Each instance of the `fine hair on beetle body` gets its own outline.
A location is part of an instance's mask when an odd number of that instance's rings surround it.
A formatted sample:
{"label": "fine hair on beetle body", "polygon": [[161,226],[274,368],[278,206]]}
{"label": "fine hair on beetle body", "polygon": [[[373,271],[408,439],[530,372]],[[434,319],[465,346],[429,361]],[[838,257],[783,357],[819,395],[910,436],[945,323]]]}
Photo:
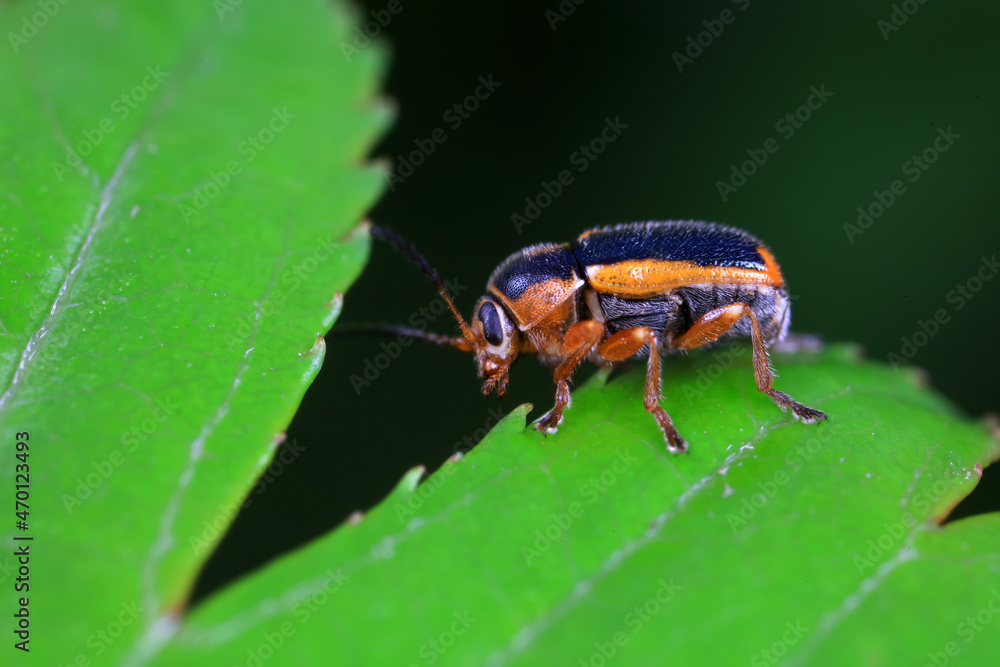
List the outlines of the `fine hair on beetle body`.
{"label": "fine hair on beetle body", "polygon": [[708,347],[736,339],[751,339],[756,386],[784,411],[789,409],[803,423],[817,423],[828,418],[823,412],[808,407],[773,387],[774,373],[767,348],[786,338],[790,323],[790,301],[785,281],[770,250],[748,232],[722,224],[690,221],[661,221],[623,224],[587,230],[571,243],[541,243],[514,253],[496,268],[487,282],[487,293],[477,301],[471,321],[465,321],[437,272],[413,246],[387,228],[372,225],[370,233],[405,251],[436,287],[457,322],[461,336],[445,336],[402,327],[378,327],[380,333],[399,333],[474,353],[484,393],[505,393],[511,364],[520,354],[533,354],[554,371],[555,406],[533,424],[536,429],[547,434],[556,433],[571,402],[569,379],[583,360],[608,368],[630,359],[647,359],[644,404],[663,434],[669,452],[687,452],[688,446],[661,405],[661,359],[664,355]]}

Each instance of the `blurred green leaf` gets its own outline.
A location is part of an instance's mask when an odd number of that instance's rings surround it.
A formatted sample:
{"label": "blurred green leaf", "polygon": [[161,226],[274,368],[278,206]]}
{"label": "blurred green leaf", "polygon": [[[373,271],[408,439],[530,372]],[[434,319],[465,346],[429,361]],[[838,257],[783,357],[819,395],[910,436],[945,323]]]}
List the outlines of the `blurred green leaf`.
{"label": "blurred green leaf", "polygon": [[[776,356],[779,388],[831,415],[819,426],[799,424],[756,391],[745,346],[668,360],[664,388],[667,408],[692,447],[690,455],[669,456],[654,421],[643,410],[641,368],[605,383],[599,375],[576,391],[561,433],[547,438],[522,424],[530,405],[517,408],[469,456],[448,462],[422,485],[418,468],[370,515],[246,578],[200,606],[153,664],[313,664],[321,655],[343,664],[504,664],[607,665],[692,664],[834,664],[913,665],[956,650],[967,664],[985,664],[1000,644],[1000,635],[985,623],[1000,609],[1000,516],[977,516],[941,528],[938,521],[977,484],[983,466],[998,455],[997,444],[981,426],[969,423],[909,373],[857,360],[851,348],[836,346],[818,355]],[[432,431],[440,415],[430,415],[413,430]]]}
{"label": "blurred green leaf", "polygon": [[[170,632],[200,568],[260,470],[268,461],[324,356],[323,338],[339,311],[340,295],[360,272],[368,252],[367,234],[351,232],[382,190],[384,174],[363,166],[364,156],[391,116],[374,102],[385,57],[374,45],[344,56],[353,23],[342,7],[318,0],[271,3],[231,0],[167,3],[120,0],[105,3],[23,2],[0,5],[0,26],[11,51],[0,59],[2,172],[0,183],[0,465],[11,512],[4,517],[5,555],[0,560],[8,643],[17,599],[12,536],[32,536],[30,592],[31,657],[42,665],[136,663]],[[16,433],[30,433],[30,510],[25,531],[16,531],[12,504]]]}

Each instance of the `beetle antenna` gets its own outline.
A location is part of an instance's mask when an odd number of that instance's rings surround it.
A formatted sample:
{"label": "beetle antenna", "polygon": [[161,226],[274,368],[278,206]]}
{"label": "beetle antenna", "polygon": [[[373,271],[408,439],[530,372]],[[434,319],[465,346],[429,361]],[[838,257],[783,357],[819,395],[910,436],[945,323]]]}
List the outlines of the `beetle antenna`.
{"label": "beetle antenna", "polygon": [[[477,340],[476,334],[464,319],[458,310],[447,288],[434,269],[426,259],[417,251],[415,247],[391,230],[385,227],[373,225],[370,228],[370,234],[374,237],[387,241],[407,254],[410,258],[425,274],[435,286],[451,311],[457,322],[463,335],[471,345]],[[419,332],[420,336],[437,335]]]}
{"label": "beetle antenna", "polygon": [[366,326],[340,328],[337,333],[341,335],[364,335],[373,334],[406,336],[442,346],[451,346],[464,351],[473,351],[472,342],[463,337],[455,336],[447,336],[412,328],[392,325],[368,325]]}

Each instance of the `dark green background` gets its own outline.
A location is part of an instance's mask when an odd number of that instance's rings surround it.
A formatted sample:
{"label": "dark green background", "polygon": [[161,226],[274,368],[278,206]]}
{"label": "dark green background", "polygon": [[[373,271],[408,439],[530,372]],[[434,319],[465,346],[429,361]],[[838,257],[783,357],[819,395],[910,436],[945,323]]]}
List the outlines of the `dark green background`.
{"label": "dark green background", "polygon": [[[976,274],[983,256],[1000,255],[1000,234],[996,222],[1000,52],[994,35],[1000,12],[995,3],[926,1],[885,41],[876,21],[890,19],[892,3],[749,3],[716,2],[678,8],[665,4],[584,2],[553,31],[544,13],[560,3],[404,2],[383,33],[395,53],[386,91],[398,106],[398,121],[371,156],[394,159],[441,127],[448,136],[410,177],[384,196],[370,217],[395,229],[422,250],[443,275],[469,287],[457,299],[467,316],[495,266],[509,254],[534,242],[570,240],[587,227],[641,219],[697,219],[723,222],[747,229],[771,245],[794,294],[793,329],[861,343],[871,358],[883,361],[942,307],[952,318],[919,351],[912,363],[927,370],[934,385],[974,418],[999,408],[994,382],[999,366],[995,345],[1000,279],[990,281],[958,312],[947,293]],[[547,372],[530,358],[516,364],[505,399],[481,396],[473,362],[456,351],[414,344],[357,395],[350,382],[388,339],[336,337],[345,325],[373,322],[402,323],[436,296],[429,284],[397,253],[379,243],[363,276],[346,297],[343,317],[330,337],[326,362],[288,433],[302,451],[242,513],[207,569],[198,594],[338,525],[351,511],[375,506],[408,468],[420,464],[436,468],[468,438],[476,440],[493,421],[489,409],[508,411],[524,401],[548,410],[553,388]],[[510,218],[563,169],[572,169],[575,181],[519,235]],[[853,245],[842,227],[899,177],[907,190]],[[725,202],[715,184],[772,136],[781,148]],[[570,162],[570,154],[599,134],[606,117],[619,117],[629,128],[582,174]],[[671,56],[728,8],[736,17],[680,74]],[[961,136],[915,183],[902,173],[902,164],[934,143],[938,128],[950,128]],[[492,75],[502,86],[455,130],[442,115],[476,89],[477,77]],[[789,139],[774,124],[807,100],[811,86],[823,86],[834,95]],[[963,512],[998,509],[998,475],[991,470]],[[435,430],[414,426],[417,415],[439,414]],[[442,317],[431,328],[451,334],[456,326]],[[363,11],[384,10],[387,3],[375,0]]]}

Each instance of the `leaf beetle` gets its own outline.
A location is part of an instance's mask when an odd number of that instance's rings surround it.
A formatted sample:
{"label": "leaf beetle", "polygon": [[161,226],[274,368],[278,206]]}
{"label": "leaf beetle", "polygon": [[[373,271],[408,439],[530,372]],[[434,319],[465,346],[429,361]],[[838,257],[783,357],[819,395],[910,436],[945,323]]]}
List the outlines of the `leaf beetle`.
{"label": "leaf beetle", "polygon": [[382,333],[399,333],[474,353],[485,393],[505,393],[510,365],[521,354],[534,354],[553,371],[556,387],[554,407],[533,424],[537,430],[554,435],[571,403],[569,379],[584,359],[607,368],[629,359],[648,359],[644,401],[645,409],[654,417],[671,453],[687,452],[688,446],[661,405],[661,356],[740,338],[751,339],[755,384],[783,411],[790,408],[795,417],[807,424],[826,420],[827,414],[806,406],[774,387],[768,347],[786,338],[790,321],[790,305],[786,284],[770,250],[748,232],[722,224],[690,221],[664,221],[620,224],[588,230],[571,243],[534,245],[513,254],[498,266],[488,280],[486,295],[478,299],[470,325],[460,314],[448,290],[425,258],[411,245],[387,228],[372,225],[370,233],[395,245],[409,255],[435,285],[459,325],[461,336],[445,336],[402,327],[382,327]]}

